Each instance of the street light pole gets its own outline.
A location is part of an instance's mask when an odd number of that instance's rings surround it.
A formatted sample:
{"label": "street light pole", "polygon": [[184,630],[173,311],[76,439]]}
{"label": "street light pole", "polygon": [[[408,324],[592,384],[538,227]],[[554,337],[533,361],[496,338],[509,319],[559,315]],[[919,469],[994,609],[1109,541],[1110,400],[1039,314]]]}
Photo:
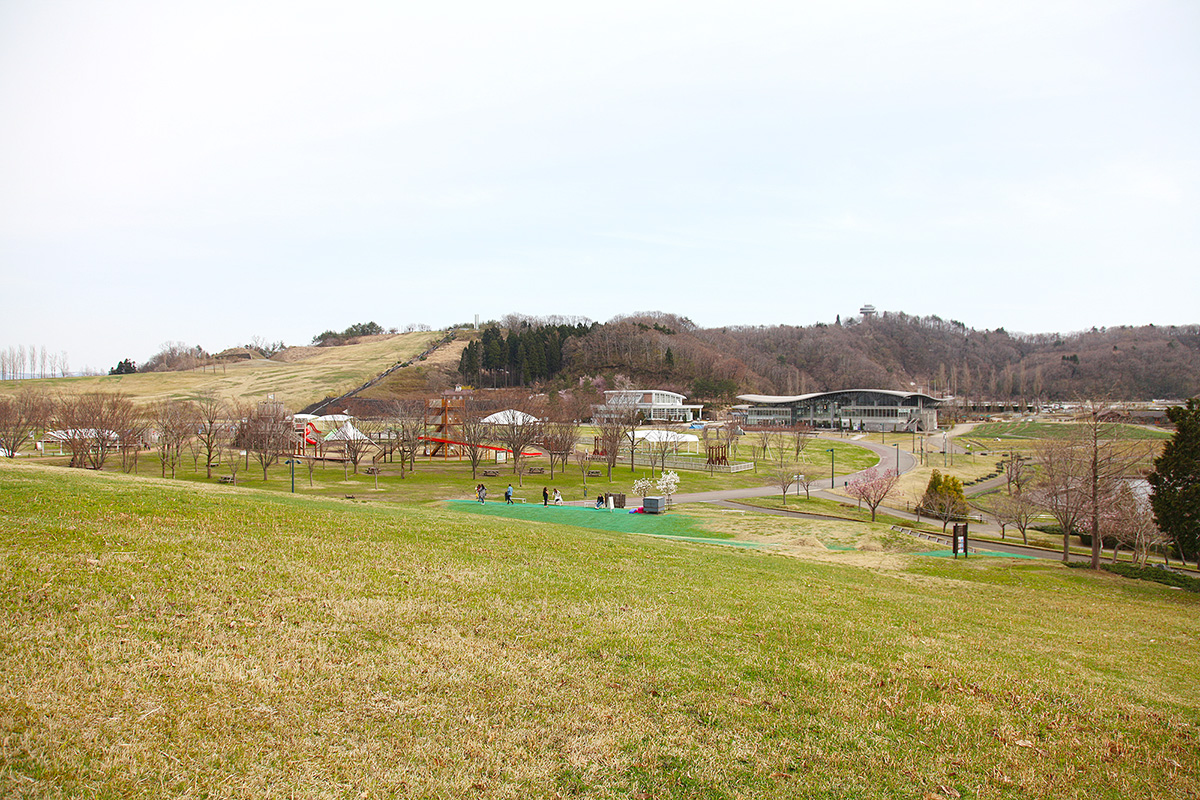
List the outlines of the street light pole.
{"label": "street light pole", "polygon": [[900,458],[899,443],[894,444],[896,456],[896,471],[898,475],[900,472]]}
{"label": "street light pole", "polygon": [[826,451],[830,453],[831,459],[831,489],[836,488],[834,473],[834,465],[835,457],[833,448],[831,448]]}

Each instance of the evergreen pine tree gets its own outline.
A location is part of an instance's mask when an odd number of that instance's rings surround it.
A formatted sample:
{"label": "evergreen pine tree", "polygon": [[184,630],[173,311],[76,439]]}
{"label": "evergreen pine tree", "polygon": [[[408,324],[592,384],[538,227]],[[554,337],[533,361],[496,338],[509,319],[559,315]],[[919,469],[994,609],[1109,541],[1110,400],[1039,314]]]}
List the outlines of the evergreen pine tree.
{"label": "evergreen pine tree", "polygon": [[1168,417],[1176,426],[1176,433],[1166,444],[1154,463],[1154,471],[1147,477],[1151,487],[1151,504],[1156,524],[1175,544],[1182,560],[1200,560],[1200,403],[1194,398],[1188,400],[1185,406],[1176,406],[1167,410]]}

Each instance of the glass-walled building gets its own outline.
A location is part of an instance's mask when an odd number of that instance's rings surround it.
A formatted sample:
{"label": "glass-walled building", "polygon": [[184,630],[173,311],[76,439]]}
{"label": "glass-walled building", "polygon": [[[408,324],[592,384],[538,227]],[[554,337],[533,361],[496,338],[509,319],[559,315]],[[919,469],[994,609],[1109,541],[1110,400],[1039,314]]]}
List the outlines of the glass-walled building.
{"label": "glass-walled building", "polygon": [[937,428],[937,407],[944,401],[922,393],[871,389],[857,389],[792,396],[742,395],[737,398],[746,404],[735,409],[743,418],[743,425],[749,427],[764,427],[805,425],[816,428],[899,431],[929,431]]}
{"label": "glass-walled building", "polygon": [[640,412],[643,419],[648,421],[653,420],[679,422],[689,422],[700,419],[703,406],[699,404],[686,404],[684,395],[664,390],[611,390],[605,392],[605,404],[593,407],[596,418],[603,419],[633,408]]}

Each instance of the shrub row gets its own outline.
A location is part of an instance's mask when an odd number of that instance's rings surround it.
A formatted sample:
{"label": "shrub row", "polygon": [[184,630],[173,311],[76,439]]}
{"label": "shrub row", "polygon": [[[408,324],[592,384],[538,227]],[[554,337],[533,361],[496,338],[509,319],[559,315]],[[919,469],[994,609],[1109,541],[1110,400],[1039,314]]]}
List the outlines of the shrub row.
{"label": "shrub row", "polygon": [[[1131,564],[1121,563],[1112,564],[1101,564],[1101,569],[1125,577],[1136,579],[1154,581],[1165,585],[1177,587],[1187,591],[1200,593],[1200,579],[1158,566],[1136,566]],[[1068,565],[1073,568],[1087,568],[1091,565],[1087,562],[1073,562]]]}

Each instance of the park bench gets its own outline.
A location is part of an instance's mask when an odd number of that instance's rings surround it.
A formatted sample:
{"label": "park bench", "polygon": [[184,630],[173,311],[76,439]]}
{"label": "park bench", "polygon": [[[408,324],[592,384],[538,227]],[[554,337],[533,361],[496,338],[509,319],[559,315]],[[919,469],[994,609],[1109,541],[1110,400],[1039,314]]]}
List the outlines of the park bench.
{"label": "park bench", "polygon": [[536,474],[537,475],[545,474],[545,468],[539,467],[530,468],[528,472],[532,475]]}
{"label": "park bench", "polygon": [[499,477],[499,470],[484,470],[482,474],[486,477]]}
{"label": "park bench", "polygon": [[231,476],[219,476],[218,482],[222,484],[233,484],[235,479]]}
{"label": "park bench", "polygon": [[382,474],[380,468],[374,466],[370,466],[364,471],[368,475],[377,475]]}
{"label": "park bench", "polygon": [[588,477],[601,477],[602,474],[600,470],[589,470],[587,473]]}

